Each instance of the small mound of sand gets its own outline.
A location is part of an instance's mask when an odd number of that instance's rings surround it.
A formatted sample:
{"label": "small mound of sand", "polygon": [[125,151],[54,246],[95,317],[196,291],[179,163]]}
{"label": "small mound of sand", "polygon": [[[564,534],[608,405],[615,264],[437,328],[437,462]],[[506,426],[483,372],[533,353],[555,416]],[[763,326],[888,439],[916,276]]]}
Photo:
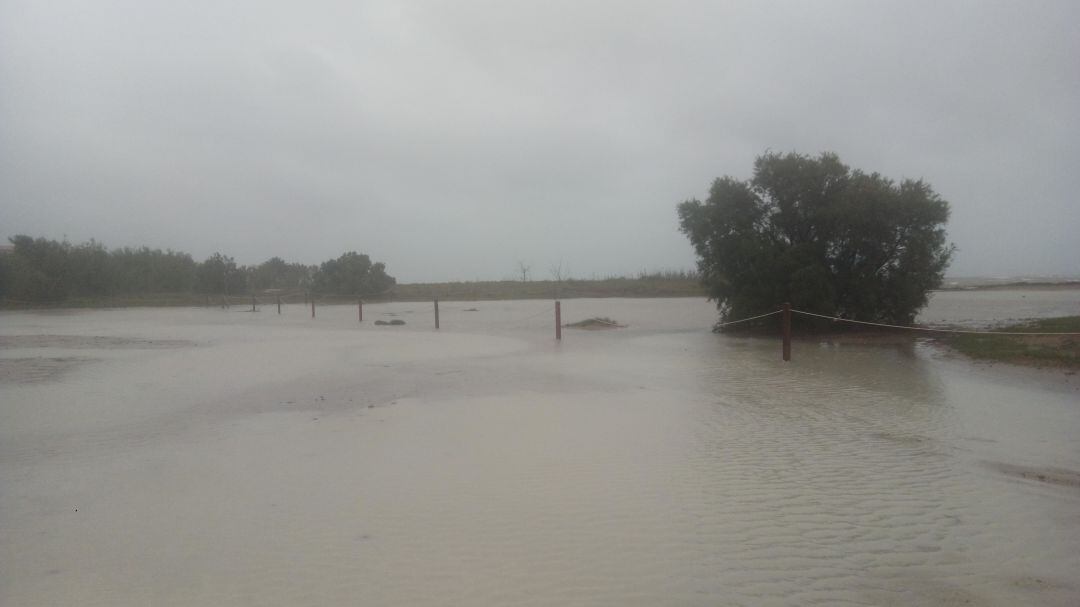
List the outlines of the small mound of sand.
{"label": "small mound of sand", "polygon": [[566,324],[563,326],[570,328],[576,328],[590,330],[599,330],[620,328],[624,328],[628,325],[621,324],[614,320],[606,317],[593,317],[579,322]]}

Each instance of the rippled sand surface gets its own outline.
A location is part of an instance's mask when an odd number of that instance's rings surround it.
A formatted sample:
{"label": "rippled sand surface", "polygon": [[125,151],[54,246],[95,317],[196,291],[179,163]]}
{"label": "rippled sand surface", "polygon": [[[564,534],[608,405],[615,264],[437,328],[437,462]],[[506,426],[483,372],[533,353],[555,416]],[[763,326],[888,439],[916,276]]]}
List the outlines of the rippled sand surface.
{"label": "rippled sand surface", "polygon": [[[565,331],[562,344],[553,342],[550,302],[442,303],[442,330],[433,330],[430,304],[366,305],[363,326],[350,306],[321,308],[315,321],[301,306],[250,313],[209,309],[0,313],[0,605],[1075,605],[1080,603],[1080,387],[1074,377],[971,364],[930,347],[795,344],[793,362],[781,363],[778,342],[711,335],[712,306],[698,300],[573,300],[564,302],[564,322],[605,315],[630,326],[612,331]],[[404,327],[374,327],[372,320],[406,319]]]}

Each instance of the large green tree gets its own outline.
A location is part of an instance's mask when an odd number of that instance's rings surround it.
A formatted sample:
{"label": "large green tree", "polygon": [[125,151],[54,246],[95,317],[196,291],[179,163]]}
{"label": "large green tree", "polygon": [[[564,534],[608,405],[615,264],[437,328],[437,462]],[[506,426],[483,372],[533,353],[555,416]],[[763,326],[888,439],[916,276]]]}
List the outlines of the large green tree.
{"label": "large green tree", "polygon": [[196,292],[208,294],[220,294],[227,295],[244,293],[247,289],[247,280],[244,274],[237,266],[233,258],[220,253],[216,253],[196,266],[194,287]]}
{"label": "large green tree", "polygon": [[705,201],[687,200],[678,206],[681,230],[689,237],[697,253],[702,280],[717,303],[722,323],[775,309],[782,302],[791,302],[797,309],[867,321],[909,325],[926,302],[930,291],[939,285],[955,248],[946,242],[945,226],[950,208],[925,181],[905,179],[897,183],[879,174],[850,169],[833,152],[814,157],[793,153],[766,153],[755,160],[753,178],[744,182],[728,176],[715,180]]}
{"label": "large green tree", "polygon": [[298,263],[289,263],[278,257],[273,257],[250,270],[253,288],[260,290],[271,289],[306,289],[310,287],[311,277],[318,269],[313,266],[308,266]]}
{"label": "large green tree", "polygon": [[345,253],[338,258],[329,260],[321,264],[313,279],[316,292],[343,295],[372,295],[384,292],[395,284],[396,280],[385,272],[385,265],[381,262],[372,263],[368,255],[351,251]]}

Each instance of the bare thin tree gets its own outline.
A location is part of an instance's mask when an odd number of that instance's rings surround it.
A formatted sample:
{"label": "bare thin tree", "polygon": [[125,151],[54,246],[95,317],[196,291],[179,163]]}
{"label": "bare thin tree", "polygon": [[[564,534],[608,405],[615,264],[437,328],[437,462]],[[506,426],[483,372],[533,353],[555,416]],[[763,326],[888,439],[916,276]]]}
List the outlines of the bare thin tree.
{"label": "bare thin tree", "polygon": [[549,266],[549,272],[555,284],[555,298],[558,299],[560,297],[561,293],[562,282],[568,277],[569,273],[568,269],[564,267],[564,264],[562,258],[556,263],[551,263]]}
{"label": "bare thin tree", "polygon": [[517,261],[518,270],[521,276],[521,281],[526,282],[530,280],[531,276],[531,265],[522,260]]}

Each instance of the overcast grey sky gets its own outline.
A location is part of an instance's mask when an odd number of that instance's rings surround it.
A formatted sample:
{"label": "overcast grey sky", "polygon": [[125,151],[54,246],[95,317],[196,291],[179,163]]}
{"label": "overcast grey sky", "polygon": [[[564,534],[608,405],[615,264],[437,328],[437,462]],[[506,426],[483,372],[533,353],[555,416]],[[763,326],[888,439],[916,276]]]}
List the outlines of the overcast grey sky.
{"label": "overcast grey sky", "polygon": [[81,241],[93,237],[112,247],[143,244],[189,251],[199,260],[218,250],[246,264],[274,256],[313,264],[352,249],[368,253],[402,281],[511,278],[519,259],[532,264],[538,279],[559,259],[575,278],[694,266],[693,249],[677,229],[675,205],[690,197],[703,198],[714,177],[748,178],[754,157],[765,151],[837,152],[848,165],[894,177],[924,178],[953,206],[949,234],[960,250],[950,274],[1080,273],[1080,2],[835,2],[333,1],[0,0],[0,238],[20,233]]}

